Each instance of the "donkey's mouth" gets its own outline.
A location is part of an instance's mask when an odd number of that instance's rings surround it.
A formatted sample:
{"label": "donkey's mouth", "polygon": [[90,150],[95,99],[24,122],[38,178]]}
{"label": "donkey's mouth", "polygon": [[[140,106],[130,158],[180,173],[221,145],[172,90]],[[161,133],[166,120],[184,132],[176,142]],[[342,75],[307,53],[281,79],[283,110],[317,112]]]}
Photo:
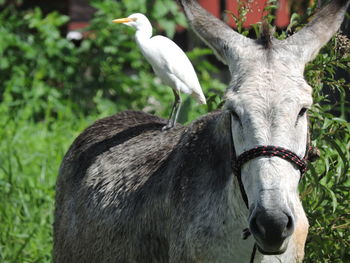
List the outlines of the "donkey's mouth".
{"label": "donkey's mouth", "polygon": [[263,249],[258,245],[257,244],[258,251],[264,255],[278,255],[283,254],[286,250],[287,246],[284,248],[280,250],[274,251],[267,251]]}
{"label": "donkey's mouth", "polygon": [[265,255],[278,255],[283,254],[286,250],[288,246],[289,237],[280,245],[270,245],[264,244],[264,245],[257,241],[257,247],[260,253],[264,254]]}

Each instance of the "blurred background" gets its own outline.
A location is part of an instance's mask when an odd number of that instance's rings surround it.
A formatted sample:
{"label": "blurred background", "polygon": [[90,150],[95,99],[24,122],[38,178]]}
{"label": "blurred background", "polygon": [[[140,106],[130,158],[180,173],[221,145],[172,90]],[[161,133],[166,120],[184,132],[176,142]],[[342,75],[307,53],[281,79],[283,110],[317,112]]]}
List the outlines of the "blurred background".
{"label": "blurred background", "polygon": [[[174,0],[52,0],[0,0],[0,262],[51,262],[52,238],[52,222],[54,206],[55,183],[60,163],[69,146],[77,135],[98,119],[128,109],[141,110],[167,118],[173,101],[173,94],[169,87],[163,85],[139,51],[134,40],[134,30],[125,26],[112,24],[111,20],[139,12],[146,14],[153,24],[155,34],[161,34],[173,39],[187,54],[194,65],[209,105],[200,106],[185,95],[179,122],[186,124],[221,106],[225,90],[230,80],[227,68],[215,58],[212,52],[187,27],[185,16]],[[310,169],[300,187],[301,197],[310,221],[311,228],[307,243],[305,262],[350,262],[350,163],[349,158],[350,139],[349,74],[350,64],[349,15],[342,25],[342,33],[334,37],[315,60],[306,66],[305,77],[314,90],[314,105],[309,114],[314,145],[320,148],[322,156]],[[282,39],[301,28],[308,21],[311,14],[326,1],[249,0],[199,0],[202,6],[243,34],[255,38],[260,34],[260,22],[265,19],[276,28],[275,37]]]}

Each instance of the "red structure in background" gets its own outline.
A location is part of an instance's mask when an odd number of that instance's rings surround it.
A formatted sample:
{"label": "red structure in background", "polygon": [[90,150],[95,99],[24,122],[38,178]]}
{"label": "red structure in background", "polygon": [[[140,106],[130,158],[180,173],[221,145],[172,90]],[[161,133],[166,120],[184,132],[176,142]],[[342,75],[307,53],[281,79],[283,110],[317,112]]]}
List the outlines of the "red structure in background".
{"label": "red structure in background", "polygon": [[[200,5],[216,17],[220,17],[225,11],[228,11],[227,16],[227,20],[229,25],[235,27],[235,23],[230,12],[231,12],[236,16],[238,16],[238,2],[241,2],[249,10],[247,14],[245,24],[244,22],[244,27],[248,27],[259,22],[261,22],[264,15],[264,8],[266,7],[268,0],[225,0],[225,9],[221,11],[221,0],[199,0]],[[288,26],[289,22],[290,15],[289,8],[287,0],[279,0],[279,5],[278,9],[276,13],[276,19],[275,23],[277,27],[284,27]]]}
{"label": "red structure in background", "polygon": [[71,19],[71,21],[68,26],[68,32],[71,31],[78,31],[88,26],[90,20],[93,16],[95,9],[91,7],[88,0],[70,0],[69,9],[69,15]]}
{"label": "red structure in background", "polygon": [[280,0],[279,3],[279,7],[276,13],[276,21],[275,23],[277,27],[282,27],[280,28],[286,27],[289,25],[290,21],[290,8],[287,0]]}
{"label": "red structure in background", "polygon": [[221,12],[220,7],[220,0],[199,0],[200,5],[212,14],[217,17],[220,17]]}
{"label": "red structure in background", "polygon": [[[198,0],[202,7],[218,18],[227,11],[231,12],[237,16],[238,14],[238,3],[239,1],[245,4],[249,9],[244,27],[248,27],[262,21],[264,8],[267,4],[268,0]],[[94,9],[90,7],[87,0],[71,0],[70,3],[69,14],[72,20],[69,24],[68,31],[74,31],[82,29],[89,25],[89,21],[94,12]],[[279,7],[276,13],[276,18],[275,22],[276,26],[282,28],[288,26],[290,15],[288,0],[279,0]],[[235,27],[235,22],[230,13],[226,13],[226,20],[230,26]],[[179,32],[183,29],[179,27]]]}
{"label": "red structure in background", "polygon": [[[261,22],[264,15],[264,9],[267,4],[268,0],[197,0],[199,4],[216,17],[221,18],[224,13],[226,20],[230,26],[235,27],[235,23],[232,14],[238,17],[238,2],[242,3],[248,8],[249,12],[247,13],[246,20],[243,27],[249,27],[254,24]],[[90,6],[88,0],[69,0],[69,16],[71,17],[71,21],[68,26],[68,32],[73,31],[80,31],[89,25],[89,21],[93,15],[95,10]],[[275,23],[277,27],[283,28],[288,26],[290,15],[290,9],[288,4],[288,0],[279,0],[279,7],[275,14],[276,18]],[[183,31],[183,27],[178,27],[177,30],[179,32]]]}

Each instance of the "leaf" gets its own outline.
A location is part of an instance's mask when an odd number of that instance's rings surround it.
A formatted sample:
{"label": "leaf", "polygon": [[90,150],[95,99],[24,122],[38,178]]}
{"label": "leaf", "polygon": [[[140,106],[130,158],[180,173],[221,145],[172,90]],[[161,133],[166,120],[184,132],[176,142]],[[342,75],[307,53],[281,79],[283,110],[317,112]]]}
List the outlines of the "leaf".
{"label": "leaf", "polygon": [[159,17],[163,17],[167,14],[169,9],[166,7],[168,6],[166,6],[164,1],[155,1],[155,3],[153,7],[153,11],[156,16]]}
{"label": "leaf", "polygon": [[329,193],[331,197],[332,201],[332,209],[333,207],[332,212],[334,213],[336,211],[338,203],[337,200],[335,193],[330,189],[329,188],[325,188]]}

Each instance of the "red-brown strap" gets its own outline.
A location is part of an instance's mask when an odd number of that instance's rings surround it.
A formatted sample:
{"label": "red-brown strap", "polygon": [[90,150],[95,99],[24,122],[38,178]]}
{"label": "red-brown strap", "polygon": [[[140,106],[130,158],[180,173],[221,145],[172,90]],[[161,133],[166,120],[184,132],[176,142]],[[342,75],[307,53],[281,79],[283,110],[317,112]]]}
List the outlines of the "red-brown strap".
{"label": "red-brown strap", "polygon": [[274,157],[279,157],[288,161],[295,165],[300,171],[302,176],[306,172],[307,168],[307,161],[305,158],[301,158],[297,155],[291,151],[287,149],[282,147],[274,146],[266,145],[268,146],[258,146],[247,151],[241,154],[235,161],[233,169],[236,175],[239,173],[243,164],[253,159],[261,156]]}

